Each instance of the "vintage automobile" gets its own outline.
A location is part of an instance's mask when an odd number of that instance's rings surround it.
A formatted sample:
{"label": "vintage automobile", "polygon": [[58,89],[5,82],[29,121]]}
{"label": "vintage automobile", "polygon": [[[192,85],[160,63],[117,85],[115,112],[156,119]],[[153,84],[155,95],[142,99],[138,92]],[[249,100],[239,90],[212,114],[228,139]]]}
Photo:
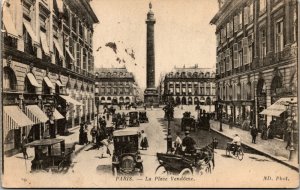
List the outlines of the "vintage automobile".
{"label": "vintage automobile", "polygon": [[136,127],[130,127],[132,128],[127,128],[115,131],[114,130],[113,136],[114,148],[114,152],[112,158],[112,169],[113,175],[117,176],[119,174],[143,174],[143,166],[142,161],[139,150],[138,135],[138,128]]}
{"label": "vintage automobile", "polygon": [[147,116],[147,112],[145,111],[140,111],[139,114],[139,122],[142,123],[148,123],[149,121]]}
{"label": "vintage automobile", "polygon": [[196,124],[195,120],[190,114],[190,112],[185,112],[183,115],[181,122],[181,130],[184,131],[196,131]]}
{"label": "vintage automobile", "polygon": [[70,144],[65,144],[65,140],[63,139],[43,139],[41,140],[37,140],[32,142],[25,145],[27,147],[32,147],[34,148],[35,156],[31,163],[32,163],[31,167],[31,171],[37,171],[42,170],[58,172],[64,171],[69,168],[72,162],[71,158],[73,153],[75,149],[75,145],[74,143]]}
{"label": "vintage automobile", "polygon": [[203,114],[199,115],[197,122],[196,120],[196,125],[198,129],[206,130],[210,130],[210,118],[211,118],[210,114],[206,113],[201,113]]}
{"label": "vintage automobile", "polygon": [[136,111],[132,112],[129,112],[129,127],[138,127],[140,125],[139,118],[138,119],[139,113]]}

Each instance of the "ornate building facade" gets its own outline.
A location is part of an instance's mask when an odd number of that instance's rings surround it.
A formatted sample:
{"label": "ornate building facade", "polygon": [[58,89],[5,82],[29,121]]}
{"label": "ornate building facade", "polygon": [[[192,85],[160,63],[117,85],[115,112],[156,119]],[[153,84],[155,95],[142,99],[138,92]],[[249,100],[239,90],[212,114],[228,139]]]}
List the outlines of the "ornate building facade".
{"label": "ornate building facade", "polygon": [[[231,1],[227,0],[223,1],[219,0],[219,12],[211,19],[211,24],[216,25],[217,48],[217,61],[216,65],[217,69],[217,94],[219,103],[223,105],[223,114],[225,113],[225,120],[232,116],[234,123],[239,127],[244,120],[249,120],[261,130],[263,125],[268,125],[270,121],[275,117],[270,113],[266,115],[259,114],[265,109],[269,107],[282,97],[295,97],[297,93],[297,36],[298,32],[297,27],[297,2],[293,0],[239,0]],[[282,137],[283,129],[279,128],[275,130],[278,137]],[[276,120],[283,119],[283,114],[279,113]]]}
{"label": "ornate building facade", "polygon": [[101,105],[105,105],[105,104],[109,105],[126,104],[135,103],[137,99],[140,95],[139,89],[135,81],[133,73],[127,71],[126,66],[121,68],[96,68],[95,71],[96,78],[95,89],[95,97],[97,102]]}
{"label": "ornate building facade", "polygon": [[12,152],[20,147],[20,140],[22,135],[25,135],[30,141],[40,139],[49,136],[53,139],[57,133],[64,135],[67,128],[72,127],[78,124],[82,121],[90,121],[94,113],[94,69],[92,45],[93,31],[93,25],[99,22],[90,5],[88,0],[15,0],[13,1],[5,0],[2,11],[3,15],[2,22],[2,53],[3,57],[2,64],[3,88],[3,119],[4,149],[7,153]]}
{"label": "ornate building facade", "polygon": [[197,64],[196,66],[188,68],[182,67],[184,68],[174,68],[174,70],[164,76],[163,87],[159,90],[163,94],[162,100],[165,102],[170,101],[176,104],[189,105],[195,105],[198,103],[202,105],[214,105],[216,100],[215,91],[215,70],[208,68],[198,68]]}

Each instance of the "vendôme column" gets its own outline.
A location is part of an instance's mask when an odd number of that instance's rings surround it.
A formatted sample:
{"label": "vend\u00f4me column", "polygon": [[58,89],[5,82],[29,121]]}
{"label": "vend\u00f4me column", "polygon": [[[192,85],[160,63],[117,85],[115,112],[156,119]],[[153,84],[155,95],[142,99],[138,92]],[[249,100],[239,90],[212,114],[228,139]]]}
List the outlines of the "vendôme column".
{"label": "vend\u00f4me column", "polygon": [[147,56],[146,77],[147,84],[146,88],[144,92],[144,101],[147,106],[158,106],[158,92],[155,86],[155,59],[154,38],[154,25],[156,21],[154,17],[154,14],[152,10],[152,5],[150,2],[149,7],[150,9],[147,15],[146,23],[147,25]]}

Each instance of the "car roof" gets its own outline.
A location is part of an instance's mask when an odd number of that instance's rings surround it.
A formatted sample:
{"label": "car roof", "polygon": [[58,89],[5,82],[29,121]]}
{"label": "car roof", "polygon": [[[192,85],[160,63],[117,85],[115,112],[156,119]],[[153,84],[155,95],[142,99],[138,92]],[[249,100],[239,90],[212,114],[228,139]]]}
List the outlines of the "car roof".
{"label": "car roof", "polygon": [[139,130],[139,128],[137,127],[130,127],[123,129],[114,131],[113,134],[113,136],[124,136],[137,135]]}
{"label": "car roof", "polygon": [[35,147],[36,146],[47,146],[56,144],[61,142],[65,140],[63,139],[40,139],[42,140],[37,140],[27,144],[25,146]]}

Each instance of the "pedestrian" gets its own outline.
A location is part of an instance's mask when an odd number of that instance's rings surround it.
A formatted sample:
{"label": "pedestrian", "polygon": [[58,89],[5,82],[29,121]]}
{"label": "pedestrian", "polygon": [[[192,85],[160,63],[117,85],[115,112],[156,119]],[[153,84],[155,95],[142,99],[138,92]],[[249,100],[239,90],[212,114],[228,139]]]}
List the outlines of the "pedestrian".
{"label": "pedestrian", "polygon": [[174,144],[175,150],[175,154],[181,154],[182,150],[182,141],[180,137],[180,132],[178,132],[180,131],[176,132],[176,138]]}
{"label": "pedestrian", "polygon": [[258,133],[258,131],[256,127],[254,126],[252,127],[251,128],[251,133],[252,139],[252,143],[256,144],[256,137]]}
{"label": "pedestrian", "polygon": [[149,147],[148,143],[147,136],[144,131],[143,129],[141,132],[141,143],[140,143],[142,150],[147,150],[148,146]]}
{"label": "pedestrian", "polygon": [[195,144],[196,144],[195,140],[191,137],[190,138],[190,134],[189,131],[185,131],[185,136],[182,141],[182,146],[186,148],[183,150],[187,153],[193,153],[195,150]]}
{"label": "pedestrian", "polygon": [[92,137],[92,143],[96,143],[96,140],[97,130],[96,126],[93,126],[90,132],[90,133]]}
{"label": "pedestrian", "polygon": [[83,136],[84,140],[84,144],[88,144],[89,143],[88,138],[88,126],[86,123],[84,126]]}
{"label": "pedestrian", "polygon": [[109,120],[110,115],[108,111],[106,114],[106,119]]}
{"label": "pedestrian", "polygon": [[268,136],[267,135],[267,130],[268,130],[266,125],[264,124],[263,123],[262,134],[261,132],[261,137],[263,140],[267,140]]}
{"label": "pedestrian", "polygon": [[86,123],[82,122],[80,123],[79,136],[79,145],[83,145],[84,143],[84,124]]}
{"label": "pedestrian", "polygon": [[25,134],[22,134],[21,145],[21,147],[24,159],[28,159],[27,149],[25,145],[26,145],[27,141]]}

